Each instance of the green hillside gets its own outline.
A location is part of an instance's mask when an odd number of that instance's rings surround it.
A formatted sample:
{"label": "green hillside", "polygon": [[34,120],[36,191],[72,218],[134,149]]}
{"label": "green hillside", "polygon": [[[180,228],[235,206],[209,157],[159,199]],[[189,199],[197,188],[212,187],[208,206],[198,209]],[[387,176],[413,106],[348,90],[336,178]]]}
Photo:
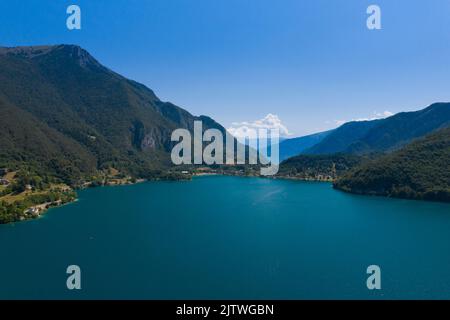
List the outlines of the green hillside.
{"label": "green hillside", "polygon": [[103,66],[86,51],[77,46],[69,45],[57,46],[0,48],[0,123],[2,127],[2,133],[0,137],[0,167],[15,168],[30,166],[35,170],[51,174],[71,185],[75,185],[93,176],[100,170],[115,168],[124,174],[142,178],[150,178],[160,175],[170,164],[169,153],[172,145],[170,138],[172,131],[177,128],[192,129],[194,120],[203,119],[204,128],[217,128],[223,132],[224,128],[213,120],[205,116],[197,117],[170,103],[160,101],[152,91],[143,85],[127,79]]}
{"label": "green hillside", "polygon": [[341,190],[361,194],[378,195],[414,199],[445,201],[450,201],[450,128],[445,128],[415,141],[401,149],[356,167],[344,175],[335,182],[334,187]]}

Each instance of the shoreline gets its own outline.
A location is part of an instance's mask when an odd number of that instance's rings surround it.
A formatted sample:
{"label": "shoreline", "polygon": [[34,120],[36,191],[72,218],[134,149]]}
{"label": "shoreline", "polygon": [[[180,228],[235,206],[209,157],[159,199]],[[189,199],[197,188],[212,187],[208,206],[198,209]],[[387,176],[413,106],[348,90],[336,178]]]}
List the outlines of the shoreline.
{"label": "shoreline", "polygon": [[[43,217],[50,209],[54,208],[58,208],[79,201],[77,191],[78,191],[90,188],[105,187],[111,187],[131,185],[147,182],[147,179],[136,179],[136,181],[132,182],[128,180],[126,181],[114,183],[106,183],[99,185],[93,185],[93,181],[76,188],[69,187],[71,188],[69,190],[74,192],[75,194],[74,198],[68,201],[63,201],[61,198],[50,202],[48,201],[40,203],[34,204],[26,208],[18,219],[5,223],[0,223],[0,225],[5,225],[35,220]],[[45,190],[48,192],[53,190]],[[18,201],[12,202],[14,203]]]}
{"label": "shoreline", "polygon": [[[71,188],[71,191],[74,191],[76,195],[74,199],[64,202],[60,199],[52,202],[47,202],[36,204],[27,208],[24,212],[24,216],[17,220],[6,223],[4,225],[12,224],[21,222],[25,222],[42,218],[50,209],[57,208],[79,201],[77,191],[93,188],[109,187],[128,186],[139,184],[151,181],[170,181],[170,179],[156,179],[152,180],[139,178],[134,183],[128,180],[120,183],[106,183],[99,185],[93,185],[93,181],[88,184],[84,184],[80,187],[76,188]],[[203,172],[199,173],[193,173],[189,175],[189,179],[178,179],[175,181],[187,181],[197,177],[220,176],[228,176],[257,178],[261,178],[277,180],[285,180],[307,182],[333,183],[333,189],[337,191],[355,195],[398,199],[419,201],[441,203],[448,203],[450,202],[425,199],[402,197],[378,194],[368,193],[354,192],[335,187],[334,183],[337,179],[322,179],[306,178],[287,176],[272,176],[250,175],[222,172]]]}
{"label": "shoreline", "polygon": [[323,182],[332,183],[336,180],[334,179],[327,179],[309,178],[294,177],[288,176],[268,176],[264,178],[278,180],[276,179],[283,180],[301,181],[306,182]]}
{"label": "shoreline", "polygon": [[[60,199],[52,202],[46,202],[33,205],[24,210],[24,215],[17,220],[2,224],[5,225],[35,220],[43,217],[50,209],[57,208],[79,201],[78,195],[76,193],[76,197],[70,201],[64,202]],[[246,175],[241,173],[231,172],[221,172],[195,172],[186,176],[187,179],[178,179],[175,181],[182,181],[191,180],[196,177],[221,176],[231,176],[247,178],[249,177],[254,178],[259,178],[287,180],[310,182],[332,182],[327,180],[305,179],[293,177],[279,176]],[[139,184],[151,181],[170,181],[170,179],[155,179],[153,180],[140,178],[133,182],[129,180],[123,181],[105,182],[96,186],[94,180],[75,188],[70,189],[75,192],[92,188],[110,187],[129,186]]]}

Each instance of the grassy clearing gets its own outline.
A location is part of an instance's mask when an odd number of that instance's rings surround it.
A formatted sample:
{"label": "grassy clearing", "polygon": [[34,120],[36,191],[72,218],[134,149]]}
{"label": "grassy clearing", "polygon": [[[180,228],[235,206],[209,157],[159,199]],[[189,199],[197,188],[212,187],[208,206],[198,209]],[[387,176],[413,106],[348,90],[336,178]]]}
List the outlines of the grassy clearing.
{"label": "grassy clearing", "polygon": [[9,194],[2,197],[0,197],[0,201],[5,201],[5,202],[10,204],[15,202],[17,201],[21,201],[25,200],[28,196],[33,195],[40,195],[46,193],[44,192],[37,192],[29,191],[25,191],[19,194]]}
{"label": "grassy clearing", "polygon": [[8,172],[4,177],[4,179],[6,179],[10,181],[11,182],[13,181],[16,175],[16,172]]}

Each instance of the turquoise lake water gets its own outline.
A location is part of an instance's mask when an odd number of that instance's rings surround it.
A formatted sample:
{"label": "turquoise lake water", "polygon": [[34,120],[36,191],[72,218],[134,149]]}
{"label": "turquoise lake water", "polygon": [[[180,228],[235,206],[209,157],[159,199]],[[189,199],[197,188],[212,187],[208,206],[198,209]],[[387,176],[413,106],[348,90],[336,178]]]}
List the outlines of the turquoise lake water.
{"label": "turquoise lake water", "polygon": [[[450,298],[450,204],[351,195],[333,190],[329,183],[314,183],[254,178],[212,176],[195,178],[188,182],[151,182],[129,186],[97,188],[79,192],[79,202],[50,210],[43,218],[32,221],[0,226],[0,298],[120,299],[349,299]],[[82,290],[69,291],[66,287],[66,267],[74,264],[80,266]],[[366,286],[367,266],[380,265],[382,290],[369,291]]]}

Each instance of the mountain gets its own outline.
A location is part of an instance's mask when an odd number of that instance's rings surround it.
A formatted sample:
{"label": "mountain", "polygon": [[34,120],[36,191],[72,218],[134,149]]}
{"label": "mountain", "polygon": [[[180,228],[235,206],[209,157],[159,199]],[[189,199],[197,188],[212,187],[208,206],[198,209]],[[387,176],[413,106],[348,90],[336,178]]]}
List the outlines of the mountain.
{"label": "mountain", "polygon": [[84,49],[73,45],[0,48],[0,123],[2,130],[0,138],[0,167],[12,167],[25,164],[38,170],[48,172],[71,184],[85,177],[93,175],[99,170],[114,168],[123,173],[138,177],[151,177],[170,165],[170,151],[173,144],[170,140],[172,131],[177,128],[185,128],[192,131],[194,120],[203,120],[204,129],[216,128],[224,133],[225,129],[211,118],[205,116],[197,117],[171,103],[162,101],[146,86],[126,78],[110,70],[101,64]]}
{"label": "mountain", "polygon": [[360,154],[375,152],[393,151],[407,144],[416,138],[421,137],[438,129],[446,127],[450,125],[450,103],[435,103],[422,110],[413,112],[402,112],[388,118],[370,121],[355,121],[346,123],[333,131],[319,143],[304,151],[304,153],[313,154],[331,154],[341,152],[345,153]]}
{"label": "mountain", "polygon": [[309,135],[295,138],[287,139],[284,140],[279,143],[280,161],[282,161],[291,157],[298,155],[307,149],[312,147],[320,142],[332,132],[332,130],[327,131]]}
{"label": "mountain", "polygon": [[450,128],[444,128],[415,141],[403,148],[361,165],[351,170],[335,182],[334,187],[341,190],[361,194],[379,195],[415,199],[450,201]]}

